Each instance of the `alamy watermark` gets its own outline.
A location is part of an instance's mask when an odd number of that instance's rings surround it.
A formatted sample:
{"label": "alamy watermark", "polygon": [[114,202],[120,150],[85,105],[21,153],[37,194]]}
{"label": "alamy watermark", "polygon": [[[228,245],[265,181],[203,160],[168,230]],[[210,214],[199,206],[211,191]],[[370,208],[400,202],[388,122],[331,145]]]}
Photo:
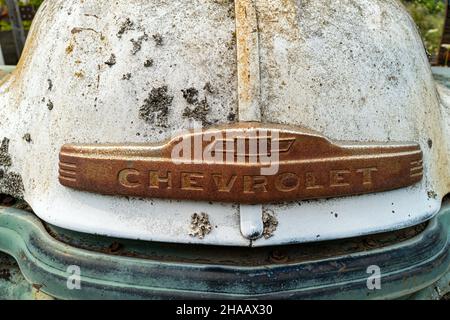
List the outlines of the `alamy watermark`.
{"label": "alamy watermark", "polygon": [[68,275],[66,285],[69,290],[81,290],[81,270],[80,266],[72,265],[68,267],[66,271]]}
{"label": "alamy watermark", "polygon": [[261,175],[274,175],[278,173],[279,167],[280,143],[279,132],[275,130],[256,129],[238,130],[227,130],[223,131],[213,130],[204,130],[200,127],[194,127],[193,131],[177,132],[172,141],[175,141],[172,151],[171,158],[174,164],[200,164],[204,163],[217,164],[245,164],[261,166]]}
{"label": "alamy watermark", "polygon": [[367,268],[367,269],[366,273],[371,275],[367,278],[367,288],[372,291],[379,290],[381,290],[381,280],[382,276],[380,267],[376,265],[372,265]]}

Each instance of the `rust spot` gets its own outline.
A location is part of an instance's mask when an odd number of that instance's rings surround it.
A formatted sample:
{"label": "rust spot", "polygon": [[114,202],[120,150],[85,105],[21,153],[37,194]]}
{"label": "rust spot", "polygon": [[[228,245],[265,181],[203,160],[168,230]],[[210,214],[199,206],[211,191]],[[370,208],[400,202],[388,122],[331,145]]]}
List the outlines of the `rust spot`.
{"label": "rust spot", "polygon": [[144,67],[148,68],[153,66],[154,64],[154,60],[152,59],[147,59],[144,63]]}
{"label": "rust spot", "polygon": [[8,281],[11,279],[11,273],[9,269],[0,269],[0,279]]}
{"label": "rust spot", "polygon": [[192,107],[189,106],[184,109],[182,117],[192,119],[196,121],[200,121],[204,127],[209,125],[209,122],[207,121],[207,117],[209,113],[210,109],[208,102],[206,97],[200,100],[199,97],[199,91],[194,88],[190,88],[185,90],[182,90],[183,96],[189,105],[192,105]]}
{"label": "rust spot", "polygon": [[75,44],[71,43],[66,47],[66,54],[71,54],[74,50],[74,45]]}
{"label": "rust spot", "polygon": [[127,31],[135,29],[134,28],[134,22],[132,22],[130,18],[126,18],[121,24],[118,32],[117,35],[118,38],[122,38],[122,37]]}
{"label": "rust spot", "polygon": [[9,207],[13,206],[16,202],[16,199],[8,195],[0,194],[0,205]]}
{"label": "rust spot", "polygon": [[207,82],[204,87],[203,89],[208,93],[211,94],[216,94],[217,92],[213,87],[210,82]]}
{"label": "rust spot", "polygon": [[142,45],[143,41],[147,41],[148,39],[148,35],[144,33],[144,34],[137,39],[132,39],[130,40],[133,46],[131,53],[134,55],[136,55],[142,49]]}
{"label": "rust spot", "polygon": [[272,251],[269,257],[270,261],[274,263],[286,263],[289,261],[289,257],[283,252],[278,250],[273,250],[275,251]]}
{"label": "rust spot", "polygon": [[198,98],[199,94],[198,90],[194,88],[187,88],[189,89],[182,90],[183,94],[183,96],[189,104],[193,104],[197,102],[198,102]]}
{"label": "rust spot", "polygon": [[32,286],[37,292],[41,292],[40,291],[44,286],[45,285],[37,284],[32,284]]}
{"label": "rust spot", "polygon": [[120,243],[116,241],[112,243],[108,248],[108,253],[116,253],[122,250],[123,249],[123,245]]}
{"label": "rust spot", "polygon": [[31,135],[28,133],[26,133],[23,137],[24,140],[29,143],[32,142]]}
{"label": "rust spot", "polygon": [[173,97],[168,94],[168,86],[163,86],[161,87],[152,89],[148,97],[144,101],[144,105],[140,107],[139,113],[139,117],[145,121],[162,127],[166,127],[168,119],[169,107],[172,103]]}
{"label": "rust spot", "polygon": [[111,67],[115,65],[116,63],[116,58],[115,54],[111,54],[110,58],[105,62],[105,64]]}
{"label": "rust spot", "polygon": [[53,110],[54,106],[53,102],[50,100],[47,102],[47,107],[49,111]]}
{"label": "rust spot", "polygon": [[190,226],[191,230],[189,234],[192,237],[196,237],[200,239],[204,239],[205,236],[211,233],[212,228],[209,220],[209,216],[205,213],[194,213],[191,218],[191,224]]}
{"label": "rust spot", "polygon": [[263,235],[265,239],[269,239],[269,238],[273,237],[274,233],[276,230],[278,226],[278,221],[275,216],[274,212],[270,210],[264,210],[263,213],[263,218],[262,216],[264,228]]}
{"label": "rust spot", "polygon": [[12,160],[10,155],[9,154],[9,145],[10,141],[8,138],[4,138],[2,141],[0,148],[0,166],[9,167],[12,165]]}
{"label": "rust spot", "polygon": [[163,40],[164,42],[163,36],[161,34],[157,33],[152,36],[154,41],[157,47],[158,46],[162,46],[163,44]]}
{"label": "rust spot", "polygon": [[236,35],[235,33],[236,39],[238,59],[239,94],[239,98],[240,103],[249,103],[253,101],[255,97],[255,86],[259,78],[259,68],[256,67],[259,65],[259,48],[256,12],[253,3],[250,1],[236,0]]}
{"label": "rust spot", "polygon": [[7,170],[3,171],[3,169],[1,169],[2,172],[0,180],[0,192],[6,194],[10,195],[17,198],[22,199],[24,196],[24,187],[22,179],[20,175],[14,172],[10,172]]}
{"label": "rust spot", "polygon": [[427,194],[429,199],[437,199],[438,196],[436,192],[432,191],[428,191]]}
{"label": "rust spot", "polygon": [[82,71],[78,71],[74,73],[74,76],[79,79],[84,78],[84,72]]}

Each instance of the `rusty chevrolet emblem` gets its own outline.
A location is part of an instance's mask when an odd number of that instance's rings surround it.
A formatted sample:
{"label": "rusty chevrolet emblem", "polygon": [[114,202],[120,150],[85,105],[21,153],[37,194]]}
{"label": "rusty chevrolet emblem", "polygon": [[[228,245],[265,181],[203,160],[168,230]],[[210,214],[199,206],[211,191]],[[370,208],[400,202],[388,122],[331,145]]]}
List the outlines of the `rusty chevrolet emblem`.
{"label": "rusty chevrolet emblem", "polygon": [[423,174],[422,153],[419,145],[412,143],[363,143],[331,141],[317,133],[302,128],[254,123],[245,123],[197,132],[188,132],[159,145],[144,144],[102,145],[69,144],[62,147],[59,166],[59,180],[62,185],[76,189],[100,194],[185,200],[229,202],[251,204],[280,202],[356,195],[390,190],[409,186],[421,181]]}

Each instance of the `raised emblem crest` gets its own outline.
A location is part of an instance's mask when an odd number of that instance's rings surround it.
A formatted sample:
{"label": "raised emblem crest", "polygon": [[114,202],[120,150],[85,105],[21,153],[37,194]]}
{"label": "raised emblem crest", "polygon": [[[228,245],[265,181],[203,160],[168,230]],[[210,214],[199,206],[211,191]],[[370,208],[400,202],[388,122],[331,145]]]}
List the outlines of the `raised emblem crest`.
{"label": "raised emblem crest", "polygon": [[345,196],[379,192],[410,186],[420,181],[423,175],[422,151],[417,143],[361,143],[332,141],[315,132],[302,128],[256,123],[245,123],[206,130],[187,132],[159,145],[139,144],[114,145],[110,144],[99,145],[69,144],[63,146],[60,153],[59,180],[62,185],[76,189],[100,194],[185,200],[228,202],[250,204],[280,202]]}

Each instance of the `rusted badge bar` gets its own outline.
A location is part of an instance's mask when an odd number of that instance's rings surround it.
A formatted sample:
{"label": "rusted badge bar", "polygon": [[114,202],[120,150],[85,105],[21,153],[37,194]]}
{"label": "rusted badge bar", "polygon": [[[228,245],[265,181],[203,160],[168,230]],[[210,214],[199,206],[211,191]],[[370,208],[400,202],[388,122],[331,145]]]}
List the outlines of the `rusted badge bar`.
{"label": "rusted badge bar", "polygon": [[186,133],[160,145],[125,144],[121,145],[92,145],[72,144],[64,145],[60,153],[59,180],[62,185],[76,189],[100,194],[169,199],[215,201],[249,204],[268,203],[356,195],[391,190],[412,185],[420,181],[423,175],[422,152],[416,143],[368,143],[334,142],[314,132],[305,129],[255,123],[243,123],[204,131]]}

